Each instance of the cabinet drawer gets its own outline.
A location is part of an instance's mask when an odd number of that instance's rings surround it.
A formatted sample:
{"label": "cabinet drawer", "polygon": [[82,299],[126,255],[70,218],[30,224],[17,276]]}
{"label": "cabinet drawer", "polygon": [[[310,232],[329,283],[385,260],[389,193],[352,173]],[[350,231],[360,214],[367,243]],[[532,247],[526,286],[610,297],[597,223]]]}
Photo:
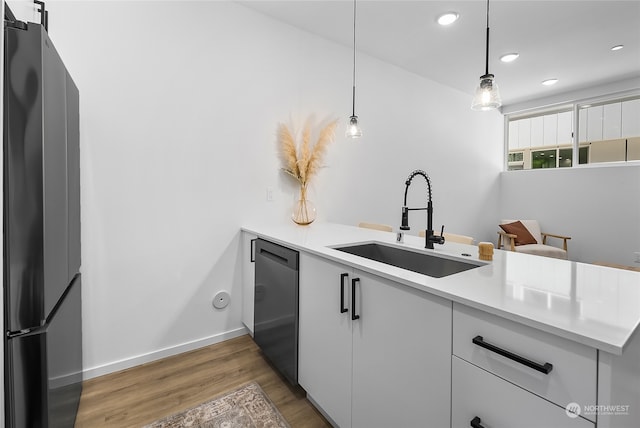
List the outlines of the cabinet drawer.
{"label": "cabinet drawer", "polygon": [[594,424],[586,419],[574,416],[568,416],[564,408],[551,403],[457,357],[452,355],[452,428],[472,427],[471,422],[477,416],[479,425],[485,428],[541,428],[594,428]]}
{"label": "cabinet drawer", "polygon": [[[596,404],[597,376],[597,350],[533,328],[462,305],[454,303],[453,318],[453,354],[557,404],[563,408],[569,403],[577,403],[582,406]],[[547,362],[549,373],[541,372]],[[507,351],[508,355],[501,354],[502,350]],[[517,361],[520,357],[526,361]],[[532,367],[526,364],[531,363]]]}

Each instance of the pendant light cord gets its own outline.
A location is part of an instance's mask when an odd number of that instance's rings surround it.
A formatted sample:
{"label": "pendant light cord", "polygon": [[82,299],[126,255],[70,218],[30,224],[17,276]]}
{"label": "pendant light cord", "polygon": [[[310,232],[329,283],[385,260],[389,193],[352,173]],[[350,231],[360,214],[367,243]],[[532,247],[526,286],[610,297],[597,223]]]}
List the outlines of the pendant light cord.
{"label": "pendant light cord", "polygon": [[486,27],[486,68],[485,75],[489,75],[489,0],[487,0]]}
{"label": "pendant light cord", "polygon": [[355,116],[355,89],[356,67],[356,0],[354,0],[353,7],[353,17],[354,21],[353,22],[353,81],[352,108],[352,116]]}

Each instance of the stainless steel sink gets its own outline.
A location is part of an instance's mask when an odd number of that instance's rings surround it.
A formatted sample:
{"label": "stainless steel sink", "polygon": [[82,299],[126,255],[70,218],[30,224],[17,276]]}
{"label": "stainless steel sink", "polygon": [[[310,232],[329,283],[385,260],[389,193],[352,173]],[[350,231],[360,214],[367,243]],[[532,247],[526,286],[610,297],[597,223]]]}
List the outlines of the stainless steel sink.
{"label": "stainless steel sink", "polygon": [[366,243],[334,247],[334,249],[372,260],[412,271],[436,278],[440,278],[482,266],[481,265],[443,257],[430,254],[409,249],[390,246],[379,243]]}

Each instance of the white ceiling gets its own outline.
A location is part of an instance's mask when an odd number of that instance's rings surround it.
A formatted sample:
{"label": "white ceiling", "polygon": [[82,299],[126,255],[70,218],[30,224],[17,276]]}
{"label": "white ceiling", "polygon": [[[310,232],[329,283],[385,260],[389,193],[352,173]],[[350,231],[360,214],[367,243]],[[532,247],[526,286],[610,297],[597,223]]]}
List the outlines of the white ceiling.
{"label": "white ceiling", "polygon": [[[495,75],[505,105],[543,97],[640,76],[640,0],[611,1],[579,0],[561,1],[523,0],[493,0],[490,4],[490,54],[489,71]],[[357,0],[357,52],[363,52],[435,81],[468,93],[471,99],[479,78],[485,70],[486,1]],[[240,3],[274,18],[352,48],[353,40],[353,2],[349,0],[253,0]],[[457,11],[460,15],[459,20],[448,28],[436,24],[436,17],[446,11]],[[498,61],[501,54],[517,52],[521,55],[516,61],[508,64]],[[555,77],[560,81],[552,87],[541,86],[541,81]],[[610,47],[623,43],[624,49],[613,52]]]}

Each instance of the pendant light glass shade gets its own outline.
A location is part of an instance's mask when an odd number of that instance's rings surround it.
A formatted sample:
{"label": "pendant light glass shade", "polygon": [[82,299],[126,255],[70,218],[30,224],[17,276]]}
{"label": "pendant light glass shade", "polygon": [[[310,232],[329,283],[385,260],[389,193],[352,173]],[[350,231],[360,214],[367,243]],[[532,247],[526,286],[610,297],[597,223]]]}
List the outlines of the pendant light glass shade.
{"label": "pendant light glass shade", "polygon": [[480,81],[475,93],[471,106],[472,109],[478,111],[486,111],[496,109],[500,107],[502,103],[497,84],[496,84],[494,75],[489,73],[489,0],[487,0],[486,27],[486,45],[485,68],[485,74],[480,77]]}
{"label": "pendant light glass shade", "polygon": [[350,118],[350,122],[347,128],[346,135],[346,137],[351,138],[358,138],[362,136],[362,131],[358,123],[358,117],[356,116],[351,116]]}
{"label": "pendant light glass shade", "polygon": [[362,131],[358,123],[358,118],[355,113],[356,76],[356,0],[354,0],[353,3],[353,68],[352,107],[352,113],[346,132],[346,137],[351,138],[360,138],[362,135]]}
{"label": "pendant light glass shade", "polygon": [[490,74],[480,76],[480,81],[478,87],[476,88],[475,95],[472,102],[471,109],[479,111],[485,111],[499,108],[502,104],[501,98],[499,92],[498,87],[495,81],[494,75]]}

